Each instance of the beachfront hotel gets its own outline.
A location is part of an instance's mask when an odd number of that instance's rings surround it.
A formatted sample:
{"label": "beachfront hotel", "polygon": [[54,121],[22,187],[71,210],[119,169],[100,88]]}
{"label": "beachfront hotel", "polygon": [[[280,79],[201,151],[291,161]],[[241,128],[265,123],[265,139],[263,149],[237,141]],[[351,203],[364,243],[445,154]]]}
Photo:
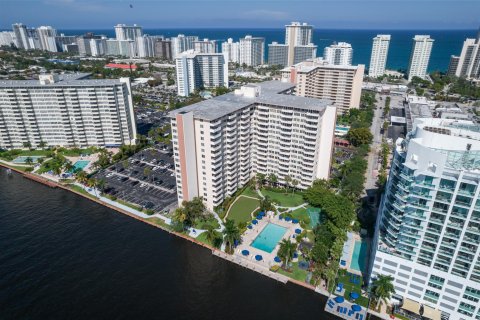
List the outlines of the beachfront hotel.
{"label": "beachfront hotel", "polygon": [[399,138],[396,142],[391,169],[377,220],[370,268],[372,280],[379,274],[393,276],[396,293],[394,297],[403,301],[404,309],[411,312],[420,311],[420,305],[434,316],[430,319],[478,319],[480,315],[480,182],[480,127],[469,121],[426,118],[416,118],[412,130],[405,139]]}
{"label": "beachfront hotel", "polygon": [[381,76],[385,74],[388,53],[391,36],[389,35],[384,35],[380,34],[373,38],[373,43],[372,47],[371,58],[369,66],[369,77],[375,78]]}
{"label": "beachfront hotel", "polygon": [[427,71],[434,40],[428,35],[416,35],[413,39],[413,43],[412,48],[408,70],[408,81],[411,81],[414,76],[425,79],[427,75]]}
{"label": "beachfront hotel", "polygon": [[88,79],[89,74],[73,74],[57,75],[50,74],[39,76],[39,80],[0,80],[0,148],[23,148],[28,145],[34,148],[38,147],[42,142],[49,146],[81,147],[92,146],[108,147],[135,143],[136,129],[129,78],[102,80],[96,80]]}
{"label": "beachfront hotel", "polygon": [[359,108],[364,71],[364,65],[352,66],[340,65],[334,65],[320,58],[305,61],[281,70],[282,78],[282,82],[289,82],[296,85],[295,94],[300,96],[324,99],[328,99],[334,102],[337,109],[338,114],[342,114],[351,108]]}
{"label": "beachfront hotel", "polygon": [[170,112],[177,184],[178,203],[199,196],[203,198],[208,209],[212,210],[250,180],[257,173],[269,174],[274,172],[280,184],[287,175],[300,182],[298,187],[302,189],[308,188],[315,179],[327,179],[329,175],[336,116],[336,109],[331,101],[301,97],[291,95],[294,85],[277,81],[271,81],[252,85],[246,85],[232,93],[226,94]]}

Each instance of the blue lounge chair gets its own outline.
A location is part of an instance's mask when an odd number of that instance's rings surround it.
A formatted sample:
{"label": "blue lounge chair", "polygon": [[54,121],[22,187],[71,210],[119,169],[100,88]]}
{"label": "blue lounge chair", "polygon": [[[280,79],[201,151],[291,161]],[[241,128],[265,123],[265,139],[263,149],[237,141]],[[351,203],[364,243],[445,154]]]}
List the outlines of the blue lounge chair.
{"label": "blue lounge chair", "polygon": [[360,314],[357,313],[355,316],[355,319],[358,319]]}
{"label": "blue lounge chair", "polygon": [[351,310],[348,311],[348,316],[352,316],[353,313],[355,313]]}
{"label": "blue lounge chair", "polygon": [[361,314],[359,314],[359,320],[363,320],[363,315]]}
{"label": "blue lounge chair", "polygon": [[337,312],[340,312],[340,308],[342,307],[337,306]]}
{"label": "blue lounge chair", "polygon": [[346,307],[344,308],[342,313],[345,314],[346,314],[348,309]]}

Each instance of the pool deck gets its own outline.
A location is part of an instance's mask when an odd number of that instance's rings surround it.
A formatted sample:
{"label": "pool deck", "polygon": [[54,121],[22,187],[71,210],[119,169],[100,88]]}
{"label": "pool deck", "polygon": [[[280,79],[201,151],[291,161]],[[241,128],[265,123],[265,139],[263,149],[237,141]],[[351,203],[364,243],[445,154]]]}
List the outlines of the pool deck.
{"label": "pool deck", "polygon": [[[280,220],[278,216],[273,216],[273,214],[268,213],[263,219],[259,220],[257,225],[253,225],[253,229],[248,229],[242,236],[242,243],[235,249],[234,256],[239,258],[246,262],[250,262],[258,266],[261,266],[268,269],[274,265],[280,265],[280,263],[276,263],[274,260],[280,247],[278,243],[271,253],[252,247],[251,244],[266,226],[269,222],[287,228],[287,230],[284,235],[279,241],[279,242],[283,239],[289,239],[295,243],[296,239],[295,229],[302,229],[299,224],[295,224],[291,222],[287,222],[284,220]],[[247,256],[243,256],[241,252],[246,249],[251,253]],[[255,255],[260,255],[264,258],[260,261],[255,261]]]}
{"label": "pool deck", "polygon": [[73,165],[78,161],[89,161],[89,164],[83,168],[83,171],[87,172],[85,173],[90,173],[92,172],[91,168],[92,164],[98,160],[98,154],[94,154],[90,155],[81,157],[66,157],[72,164]]}

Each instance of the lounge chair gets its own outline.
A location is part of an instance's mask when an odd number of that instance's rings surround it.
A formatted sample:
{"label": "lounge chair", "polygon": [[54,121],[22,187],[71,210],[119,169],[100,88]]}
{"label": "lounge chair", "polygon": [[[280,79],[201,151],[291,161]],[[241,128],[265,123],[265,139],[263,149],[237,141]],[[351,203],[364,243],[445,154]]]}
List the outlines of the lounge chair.
{"label": "lounge chair", "polygon": [[363,315],[361,314],[359,314],[359,320],[363,320]]}
{"label": "lounge chair", "polygon": [[349,310],[348,312],[348,316],[352,316],[354,312],[353,310]]}

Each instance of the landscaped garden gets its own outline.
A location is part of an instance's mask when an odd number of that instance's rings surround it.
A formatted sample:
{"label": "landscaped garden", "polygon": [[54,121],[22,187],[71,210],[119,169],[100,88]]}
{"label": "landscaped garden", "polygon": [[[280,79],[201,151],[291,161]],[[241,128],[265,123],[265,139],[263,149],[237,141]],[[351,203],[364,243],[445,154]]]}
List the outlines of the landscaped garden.
{"label": "landscaped garden", "polygon": [[368,298],[361,295],[361,291],[363,280],[361,276],[356,276],[357,282],[353,284],[354,279],[354,275],[353,275],[345,270],[339,269],[336,285],[338,286],[339,283],[342,283],[345,290],[344,295],[345,299],[352,301],[350,295],[353,291],[359,294],[359,298],[355,299],[355,302],[360,305],[366,307],[368,306]]}
{"label": "landscaped garden", "polygon": [[301,205],[305,202],[301,193],[299,192],[292,192],[291,190],[276,188],[265,187],[260,190],[263,196],[268,196],[271,200],[273,202],[279,206],[284,207],[295,207]]}
{"label": "landscaped garden", "polygon": [[284,270],[283,268],[279,268],[277,272],[278,273],[286,276],[299,281],[303,282],[305,281],[309,271],[299,268],[299,264],[300,260],[296,262],[291,263],[291,269],[288,271]]}
{"label": "landscaped garden", "polygon": [[260,206],[260,202],[258,199],[254,199],[243,196],[239,196],[236,200],[231,206],[229,210],[227,218],[234,220],[238,224],[243,222],[244,223],[250,221],[252,217],[251,213]]}

